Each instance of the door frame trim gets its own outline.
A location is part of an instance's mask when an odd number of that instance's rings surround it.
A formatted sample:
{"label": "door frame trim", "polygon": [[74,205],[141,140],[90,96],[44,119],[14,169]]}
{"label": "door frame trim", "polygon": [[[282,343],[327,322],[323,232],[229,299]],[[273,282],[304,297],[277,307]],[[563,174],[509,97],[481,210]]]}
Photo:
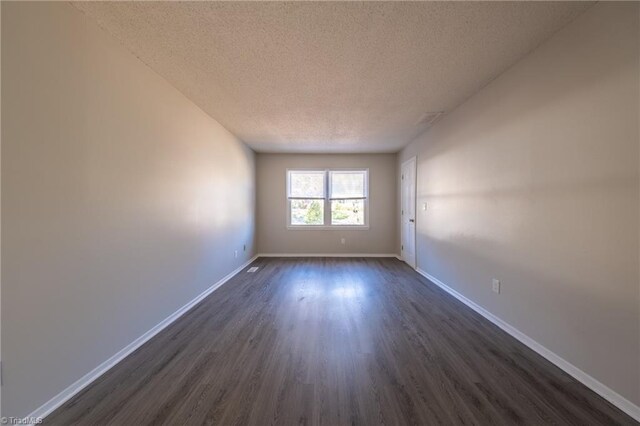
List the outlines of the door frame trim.
{"label": "door frame trim", "polygon": [[[400,235],[401,239],[401,243],[400,258],[412,268],[417,269],[417,248],[416,244],[417,222],[417,156],[413,156],[401,163],[400,172],[401,176],[400,185],[400,207],[401,211],[400,220],[401,231]],[[403,201],[403,187],[402,189],[403,181],[403,170],[406,164],[414,162],[414,209],[415,217],[413,241],[414,242],[413,265],[407,261],[404,254],[403,245],[405,238],[402,210],[404,204]]]}

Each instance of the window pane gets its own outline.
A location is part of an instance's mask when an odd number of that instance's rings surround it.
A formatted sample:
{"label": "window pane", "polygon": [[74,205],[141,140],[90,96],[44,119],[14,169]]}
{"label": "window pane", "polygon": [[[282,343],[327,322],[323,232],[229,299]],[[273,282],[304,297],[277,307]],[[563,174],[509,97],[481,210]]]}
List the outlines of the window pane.
{"label": "window pane", "polygon": [[290,190],[289,197],[300,197],[302,198],[307,197],[312,198],[316,197],[323,198],[325,194],[324,189],[325,176],[324,172],[290,172]]}
{"label": "window pane", "polygon": [[324,200],[291,200],[291,225],[324,225]]}
{"label": "window pane", "polygon": [[331,203],[331,225],[364,225],[364,200],[333,200]]}
{"label": "window pane", "polygon": [[365,172],[331,172],[331,198],[350,198],[365,197]]}

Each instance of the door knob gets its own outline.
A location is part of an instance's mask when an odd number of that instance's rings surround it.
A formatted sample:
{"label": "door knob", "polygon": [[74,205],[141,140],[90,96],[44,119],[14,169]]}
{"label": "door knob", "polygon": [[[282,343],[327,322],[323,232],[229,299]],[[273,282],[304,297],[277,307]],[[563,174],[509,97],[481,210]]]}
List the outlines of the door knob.
{"label": "door knob", "polygon": [[409,222],[413,223],[416,221],[413,219],[409,219]]}

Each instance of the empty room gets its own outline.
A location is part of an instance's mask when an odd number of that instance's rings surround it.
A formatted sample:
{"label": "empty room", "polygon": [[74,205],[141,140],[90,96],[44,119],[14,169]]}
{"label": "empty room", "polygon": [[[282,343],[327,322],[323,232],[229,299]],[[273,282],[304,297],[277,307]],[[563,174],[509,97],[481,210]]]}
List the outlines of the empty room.
{"label": "empty room", "polygon": [[1,1],[0,409],[0,424],[93,425],[640,425],[640,2],[551,2],[257,1],[45,2]]}

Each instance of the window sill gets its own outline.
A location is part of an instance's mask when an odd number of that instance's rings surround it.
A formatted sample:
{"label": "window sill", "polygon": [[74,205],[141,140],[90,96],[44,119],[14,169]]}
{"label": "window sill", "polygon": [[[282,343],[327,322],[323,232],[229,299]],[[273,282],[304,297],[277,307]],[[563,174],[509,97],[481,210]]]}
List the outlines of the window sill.
{"label": "window sill", "polygon": [[287,225],[287,230],[303,230],[307,231],[320,230],[331,230],[335,231],[348,230],[369,230],[369,225]]}

